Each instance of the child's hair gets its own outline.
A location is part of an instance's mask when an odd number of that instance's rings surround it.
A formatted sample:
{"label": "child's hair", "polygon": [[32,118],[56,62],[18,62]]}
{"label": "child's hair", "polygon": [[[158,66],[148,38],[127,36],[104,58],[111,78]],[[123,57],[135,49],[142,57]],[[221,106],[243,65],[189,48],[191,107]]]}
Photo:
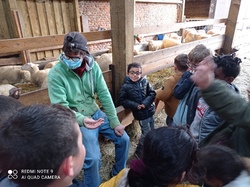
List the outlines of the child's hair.
{"label": "child's hair", "polygon": [[196,64],[196,65],[204,59],[205,57],[210,56],[213,54],[211,50],[206,47],[206,46],[202,44],[199,44],[195,46],[188,54],[188,59],[192,64]]}
{"label": "child's hair", "polygon": [[240,71],[240,63],[242,62],[240,58],[236,57],[232,54],[228,54],[226,55],[215,56],[214,59],[214,60],[217,65],[218,68],[220,68],[221,66],[223,74],[227,77],[231,77],[235,78],[239,75]]}
{"label": "child's hair", "polygon": [[197,151],[196,157],[196,161],[193,166],[191,170],[190,175],[199,183],[203,183],[204,181],[208,181],[212,179],[216,179],[221,181],[223,184],[223,186],[234,180],[235,178],[239,176],[241,172],[245,169],[243,162],[238,154],[233,150],[227,147],[220,145],[209,145]]}
{"label": "child's hair", "polygon": [[174,60],[174,63],[178,70],[182,72],[185,72],[188,68],[187,64],[188,58],[187,54],[180,54],[176,56]]}
{"label": "child's hair", "polygon": [[[0,168],[4,175],[8,175],[8,170],[13,169],[17,170],[19,174],[22,169],[30,169],[34,170],[39,169],[51,169],[51,175],[57,174],[62,162],[71,155],[75,155],[79,152],[78,143],[78,134],[73,125],[77,122],[75,115],[70,109],[58,104],[54,104],[50,105],[32,105],[21,108],[0,126]],[[54,180],[40,178],[36,180],[23,180],[18,178],[14,181],[21,186],[29,187],[34,186],[38,187],[47,185]],[[43,174],[35,174],[39,176]]]}
{"label": "child's hair", "polygon": [[141,65],[140,64],[136,62],[133,62],[129,64],[127,69],[127,73],[129,73],[130,69],[133,68],[140,68],[141,70]]}
{"label": "child's hair", "polygon": [[15,99],[12,97],[1,95],[0,96],[0,123],[4,122],[6,120],[16,112],[20,108],[25,106],[19,101],[20,100]]}
{"label": "child's hair", "polygon": [[165,187],[171,184],[176,184],[181,181],[183,172],[190,170],[197,146],[196,142],[189,132],[185,128],[179,127],[161,127],[151,131],[145,136],[143,148],[143,153],[142,160],[135,160],[131,162],[130,167],[131,168],[128,174],[128,179],[130,187],[140,187],[138,186],[151,187],[156,186],[161,187]]}

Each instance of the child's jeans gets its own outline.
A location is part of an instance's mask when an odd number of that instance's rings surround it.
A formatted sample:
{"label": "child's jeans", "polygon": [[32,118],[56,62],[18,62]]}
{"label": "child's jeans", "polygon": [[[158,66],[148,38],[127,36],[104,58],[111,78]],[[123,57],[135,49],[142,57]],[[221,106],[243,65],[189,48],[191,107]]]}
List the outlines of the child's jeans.
{"label": "child's jeans", "polygon": [[142,155],[143,144],[144,138],[148,132],[152,130],[153,128],[154,130],[154,116],[148,118],[143,120],[139,120],[139,124],[141,128],[141,136],[135,152],[136,156],[138,156],[140,159]]}
{"label": "child's jeans", "polygon": [[103,135],[107,138],[111,140],[115,145],[115,163],[112,169],[112,174],[115,175],[119,173],[122,169],[126,167],[126,161],[128,157],[130,142],[129,137],[125,131],[122,137],[115,134],[114,130],[110,128],[109,122],[105,113],[99,110],[91,117],[96,120],[100,118],[104,118],[104,123],[96,129],[88,129],[84,127],[80,127],[82,134],[82,140],[84,145],[86,149],[86,155],[84,163],[84,187],[98,187],[101,181],[100,176],[101,159],[101,155],[99,143],[98,138],[99,133]]}

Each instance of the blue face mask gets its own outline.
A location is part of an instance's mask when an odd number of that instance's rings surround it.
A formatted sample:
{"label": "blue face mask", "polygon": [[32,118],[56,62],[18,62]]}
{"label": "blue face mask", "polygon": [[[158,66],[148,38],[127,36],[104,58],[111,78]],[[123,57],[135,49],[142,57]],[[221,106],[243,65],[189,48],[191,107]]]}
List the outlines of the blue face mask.
{"label": "blue face mask", "polygon": [[81,66],[83,60],[82,57],[77,57],[73,58],[67,57],[63,52],[61,55],[60,53],[60,58],[66,65],[69,69],[75,69]]}

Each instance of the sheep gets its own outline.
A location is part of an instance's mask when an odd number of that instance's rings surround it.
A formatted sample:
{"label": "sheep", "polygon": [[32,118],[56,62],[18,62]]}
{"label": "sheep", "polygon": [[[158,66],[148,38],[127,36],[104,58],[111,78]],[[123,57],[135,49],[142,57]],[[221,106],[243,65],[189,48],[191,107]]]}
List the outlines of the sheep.
{"label": "sheep", "polygon": [[95,59],[95,60],[99,65],[102,71],[106,71],[109,70],[109,64],[112,64],[112,53],[104,53],[100,56],[97,56]]}
{"label": "sheep", "polygon": [[53,67],[54,66],[58,63],[58,59],[57,61],[53,61],[46,64],[44,68],[44,69],[48,69]]}
{"label": "sheep", "polygon": [[31,82],[40,87],[41,87],[44,81],[48,75],[49,72],[51,68],[43,69],[44,70],[39,70],[39,68],[37,64],[32,63],[28,63],[24,65],[23,64],[22,69],[27,70],[30,72],[31,76]]}
{"label": "sheep", "polygon": [[149,51],[156,51],[162,48],[162,45],[163,41],[161,40],[151,40],[149,41],[148,42],[148,47]]}
{"label": "sheep", "polygon": [[1,84],[0,87],[0,95],[3,95],[12,97],[16,99],[19,99],[21,90],[19,89],[21,88],[18,88],[10,84]]}
{"label": "sheep", "polygon": [[0,85],[1,83],[8,84],[12,84],[21,83],[30,82],[31,80],[31,76],[29,71],[23,70],[22,71],[21,66],[15,65],[17,66],[6,66],[0,67]]}
{"label": "sheep", "polygon": [[180,40],[179,39],[177,40],[178,39],[168,38],[164,38],[162,42],[162,47],[161,45],[162,50],[164,48],[173,47],[171,46],[181,45],[182,44]]}

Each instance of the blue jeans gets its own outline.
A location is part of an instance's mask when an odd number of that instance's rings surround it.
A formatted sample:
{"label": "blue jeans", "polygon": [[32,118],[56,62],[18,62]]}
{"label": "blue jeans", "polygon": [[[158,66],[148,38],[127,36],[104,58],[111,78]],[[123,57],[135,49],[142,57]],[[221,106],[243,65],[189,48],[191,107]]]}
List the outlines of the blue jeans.
{"label": "blue jeans", "polygon": [[126,163],[128,156],[130,141],[129,137],[125,131],[122,137],[115,134],[114,130],[110,128],[109,122],[107,117],[105,113],[99,110],[91,117],[96,120],[100,118],[104,118],[104,123],[96,129],[88,129],[84,127],[80,127],[82,134],[82,140],[84,145],[86,149],[86,155],[83,168],[84,170],[84,187],[98,187],[101,182],[100,176],[101,158],[100,145],[99,147],[98,135],[101,134],[105,137],[111,140],[115,145],[115,163],[112,169],[112,174],[115,175],[119,173],[122,169],[126,167]]}
{"label": "blue jeans", "polygon": [[141,128],[141,133],[142,133],[140,138],[139,141],[138,145],[135,152],[137,155],[137,156],[141,157],[142,155],[143,144],[144,138],[148,132],[154,129],[154,116],[148,118],[143,120],[139,120],[139,124]]}

